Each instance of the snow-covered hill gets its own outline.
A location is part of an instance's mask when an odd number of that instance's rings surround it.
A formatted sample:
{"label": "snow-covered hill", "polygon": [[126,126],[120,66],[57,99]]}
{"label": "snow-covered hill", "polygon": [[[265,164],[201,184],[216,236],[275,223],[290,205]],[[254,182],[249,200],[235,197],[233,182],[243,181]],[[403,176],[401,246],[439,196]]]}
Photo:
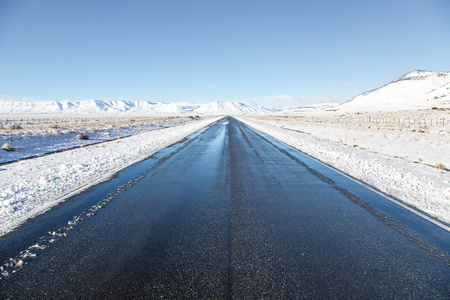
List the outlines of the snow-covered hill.
{"label": "snow-covered hill", "polygon": [[432,109],[433,108],[450,108],[450,72],[434,72],[417,70],[406,74],[395,80],[377,89],[372,90],[359,95],[335,108],[339,112],[365,112],[388,111],[394,112],[404,110]]}
{"label": "snow-covered hill", "polygon": [[405,110],[414,110],[438,108],[450,108],[450,72],[434,72],[417,70],[406,74],[395,80],[379,88],[363,93],[340,105],[333,103],[324,103],[281,110],[267,108],[259,105],[239,102],[230,102],[216,101],[204,104],[151,102],[146,101],[110,100],[60,101],[0,101],[0,115],[23,114],[122,114],[179,115],[187,114],[192,115],[235,115],[275,113],[280,114],[292,114],[328,110],[340,113],[349,112],[369,112],[386,111],[393,112]]}
{"label": "snow-covered hill", "polygon": [[223,102],[217,101],[205,104],[175,103],[170,103],[143,101],[111,100],[88,100],[84,101],[0,101],[0,114],[53,114],[57,113],[66,114],[89,114],[116,113],[145,114],[178,115],[187,114],[210,115],[239,115],[251,113],[258,114],[272,112],[273,110],[265,108],[256,104],[247,104],[239,102]]}

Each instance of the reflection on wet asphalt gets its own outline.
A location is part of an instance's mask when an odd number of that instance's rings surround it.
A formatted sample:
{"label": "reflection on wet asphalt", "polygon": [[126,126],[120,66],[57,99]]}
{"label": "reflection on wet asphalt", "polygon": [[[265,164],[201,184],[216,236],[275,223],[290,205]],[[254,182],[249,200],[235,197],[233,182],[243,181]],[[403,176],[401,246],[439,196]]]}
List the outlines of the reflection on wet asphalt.
{"label": "reflection on wet asphalt", "polygon": [[[385,298],[444,299],[450,296],[450,269],[446,250],[422,240],[411,239],[412,234],[398,222],[396,226],[382,220],[391,217],[350,198],[355,197],[364,203],[370,200],[357,198],[369,192],[350,191],[336,185],[337,175],[328,176],[311,167],[307,159],[278,143],[231,118],[225,118],[156,163],[143,162],[133,167],[134,176],[118,174],[117,179],[96,187],[85,195],[99,199],[86,201],[81,194],[68,201],[65,213],[50,213],[30,222],[44,231],[60,222],[66,224],[68,212],[74,214],[76,203],[93,204],[109,198],[92,217],[86,217],[57,241],[50,243],[15,273],[0,280],[0,298],[23,299],[61,298],[90,299],[182,298],[249,299]],[[10,249],[21,246],[19,230],[1,243],[7,241]],[[131,182],[118,192],[110,192],[113,181]],[[21,237],[32,245],[40,242],[24,233]],[[438,232],[447,241],[448,233]],[[53,214],[53,222],[43,221]]]}

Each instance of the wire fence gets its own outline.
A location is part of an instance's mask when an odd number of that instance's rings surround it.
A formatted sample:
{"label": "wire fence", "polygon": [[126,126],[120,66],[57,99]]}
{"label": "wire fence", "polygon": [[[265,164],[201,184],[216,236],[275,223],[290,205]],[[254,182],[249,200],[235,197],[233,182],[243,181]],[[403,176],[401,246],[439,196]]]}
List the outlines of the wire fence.
{"label": "wire fence", "polygon": [[441,116],[437,117],[431,117],[397,116],[367,115],[359,116],[352,115],[354,116],[278,116],[274,118],[280,121],[285,121],[297,123],[333,124],[352,125],[360,125],[391,127],[400,127],[423,128],[441,128],[445,127],[446,129],[450,128],[450,118],[446,118]]}
{"label": "wire fence", "polygon": [[361,123],[384,124],[401,124],[407,125],[430,126],[449,126],[450,121],[445,118],[424,118],[402,117],[373,117],[370,116],[366,117],[345,117],[335,118],[334,121],[336,123]]}
{"label": "wire fence", "polygon": [[[139,116],[134,117],[128,116],[117,116],[83,117],[76,116],[74,117],[64,117],[59,117],[0,117],[0,126],[5,127],[23,126],[32,125],[48,125],[46,126],[55,125],[61,126],[64,125],[77,124],[100,123],[120,123],[121,121],[126,122],[134,121],[139,122],[160,120],[162,119],[157,117]],[[177,118],[179,117],[166,117],[168,120]]]}

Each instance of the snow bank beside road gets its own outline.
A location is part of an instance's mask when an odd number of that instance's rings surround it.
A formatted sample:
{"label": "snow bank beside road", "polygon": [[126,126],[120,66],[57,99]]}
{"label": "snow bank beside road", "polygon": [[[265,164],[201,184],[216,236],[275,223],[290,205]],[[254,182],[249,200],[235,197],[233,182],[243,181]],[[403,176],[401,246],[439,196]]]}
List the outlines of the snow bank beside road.
{"label": "snow bank beside road", "polygon": [[126,167],[145,158],[158,151],[205,127],[217,120],[217,117],[188,123],[184,126],[173,127],[139,134],[123,139],[66,151],[46,156],[0,166],[0,175],[2,179],[0,183],[0,236],[5,234],[24,222],[28,219],[40,214],[64,200],[74,191],[86,188],[107,179],[113,174]]}
{"label": "snow bank beside road", "polygon": [[400,158],[390,157],[382,154],[369,152],[361,149],[318,139],[309,134],[285,129],[252,120],[239,118],[239,120],[256,129],[267,134],[308,154],[380,190],[445,222],[450,224],[450,174],[435,168],[406,161]]}

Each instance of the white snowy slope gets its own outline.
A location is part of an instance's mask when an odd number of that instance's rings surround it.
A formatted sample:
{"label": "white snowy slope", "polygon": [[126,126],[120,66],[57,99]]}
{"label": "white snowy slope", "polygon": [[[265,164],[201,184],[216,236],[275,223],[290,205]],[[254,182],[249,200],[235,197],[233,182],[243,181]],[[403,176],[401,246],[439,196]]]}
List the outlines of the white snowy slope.
{"label": "white snowy slope", "polygon": [[4,235],[29,219],[42,213],[66,199],[71,195],[107,179],[120,170],[147,157],[152,154],[174,143],[216,121],[217,117],[188,122],[183,126],[177,126],[141,133],[122,139],[65,151],[49,155],[2,165],[0,169],[0,236]]}
{"label": "white snowy slope", "polygon": [[406,74],[395,80],[379,88],[363,93],[333,109],[339,112],[360,112],[395,111],[440,108],[450,108],[450,72],[434,72],[417,70]]}
{"label": "white snowy slope", "polygon": [[256,104],[249,104],[238,102],[226,102],[216,101],[205,104],[175,103],[170,103],[143,101],[111,100],[87,100],[83,101],[0,101],[0,115],[23,114],[97,114],[109,113],[120,114],[126,113],[131,114],[150,114],[173,115],[191,114],[204,115],[239,115],[251,113],[254,114],[260,114],[272,112],[273,110],[265,108]]}

